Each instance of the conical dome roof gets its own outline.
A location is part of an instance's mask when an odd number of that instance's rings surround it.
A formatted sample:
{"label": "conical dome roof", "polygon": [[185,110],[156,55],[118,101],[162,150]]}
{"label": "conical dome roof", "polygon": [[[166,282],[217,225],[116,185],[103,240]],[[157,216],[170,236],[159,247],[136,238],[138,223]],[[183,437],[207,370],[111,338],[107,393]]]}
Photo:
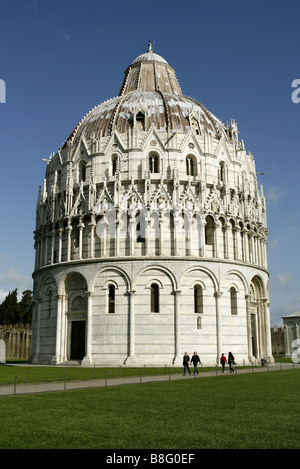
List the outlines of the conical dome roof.
{"label": "conical dome roof", "polygon": [[197,123],[197,133],[200,135],[206,132],[219,139],[222,135],[227,138],[224,125],[201,104],[195,100],[183,95],[174,70],[163,57],[153,52],[150,41],[147,52],[138,56],[129,66],[125,72],[119,95],[97,106],[88,113],[77,126],[66,140],[65,144],[78,142],[83,135],[86,140],[99,138],[111,135],[114,130],[123,134],[134,127],[136,113],[141,113],[144,117],[144,130],[148,131],[152,125],[159,132],[172,132],[187,133],[192,126],[191,115]]}
{"label": "conical dome roof", "polygon": [[122,86],[121,85],[120,95],[126,94],[132,91],[160,91],[164,93],[169,93],[177,95],[181,95],[182,94],[174,69],[170,66],[166,60],[159,55],[154,53],[152,47],[150,40],[149,43],[147,53],[142,54],[136,58],[126,70]]}

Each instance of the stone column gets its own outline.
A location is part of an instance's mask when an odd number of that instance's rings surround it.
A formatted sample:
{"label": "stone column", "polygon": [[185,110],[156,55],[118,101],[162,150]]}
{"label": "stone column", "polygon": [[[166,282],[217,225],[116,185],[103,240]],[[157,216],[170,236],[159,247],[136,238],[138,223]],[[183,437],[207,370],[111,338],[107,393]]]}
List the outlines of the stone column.
{"label": "stone column", "polygon": [[216,299],[216,327],[217,347],[217,364],[222,352],[222,341],[221,320],[220,299],[223,293],[224,292],[218,291],[216,291],[214,295]]}
{"label": "stone column", "polygon": [[270,321],[269,306],[270,304],[268,298],[264,298],[263,301],[264,324],[263,326],[264,336],[264,352],[266,356],[266,357],[271,358],[272,356],[272,347],[271,343],[270,326]]}
{"label": "stone column", "polygon": [[163,253],[163,214],[161,211],[159,214],[158,224],[159,222],[159,255],[162,255]]}
{"label": "stone column", "polygon": [[95,232],[96,224],[94,215],[92,215],[91,220],[90,224],[89,222],[90,230],[90,258],[94,258],[95,256]]}
{"label": "stone column", "polygon": [[108,221],[106,216],[105,215],[102,221],[103,225],[103,232],[101,237],[102,243],[102,253],[103,257],[106,257],[107,255],[107,237],[108,225]]}
{"label": "stone column", "polygon": [[236,259],[238,260],[242,260],[242,252],[241,235],[241,230],[239,226],[237,226],[236,229],[236,248],[237,254]]}
{"label": "stone column", "polygon": [[192,239],[193,235],[192,226],[193,220],[192,213],[189,213],[187,219],[187,235],[188,233],[187,240],[187,255],[190,256],[192,255]]}
{"label": "stone column", "polygon": [[260,238],[258,234],[256,237],[256,248],[257,260],[257,264],[260,265],[261,265],[261,261],[260,244]]}
{"label": "stone column", "polygon": [[40,256],[40,239],[36,237],[35,244],[36,253],[35,258],[35,270],[37,270],[40,266],[40,260],[39,262]]}
{"label": "stone column", "polygon": [[225,253],[225,258],[228,259],[229,257],[229,229],[231,228],[231,224],[230,223],[226,223],[224,227],[225,229],[225,241],[224,239],[225,245],[224,249]]}
{"label": "stone column", "polygon": [[54,227],[53,229],[50,234],[51,234],[51,258],[50,263],[52,264],[54,263],[54,259],[55,243],[55,239],[56,231]]}
{"label": "stone column", "polygon": [[203,221],[202,227],[202,231],[203,247],[203,256],[204,258],[207,254],[206,247],[206,236],[205,232],[207,223],[205,219]]}
{"label": "stone column", "polygon": [[289,327],[286,323],[284,326],[284,335],[285,351],[285,355],[286,357],[290,357],[290,350],[289,333]]}
{"label": "stone column", "polygon": [[68,300],[68,295],[62,295],[61,303],[62,301],[61,310],[61,321],[60,328],[61,326],[60,343],[60,348],[61,360],[62,362],[67,360],[67,327],[66,323],[67,321],[67,307],[66,307]]}
{"label": "stone column", "polygon": [[116,221],[115,238],[115,256],[119,256],[120,252],[120,221],[119,216],[120,215],[116,214]]}
{"label": "stone column", "polygon": [[150,252],[150,228],[151,222],[150,213],[148,212],[146,217],[145,218],[145,248],[146,256],[148,256]]}
{"label": "stone column", "polygon": [[58,234],[59,232],[59,241],[58,258],[58,262],[61,263],[62,259],[62,236],[63,230],[61,226],[59,228]]}
{"label": "stone column", "polygon": [[218,221],[215,222],[214,239],[214,251],[213,256],[217,258],[223,257],[221,255],[220,257],[219,241],[220,239],[221,223]]}
{"label": "stone column", "polygon": [[134,296],[136,292],[135,290],[129,290],[129,320],[129,348],[128,346],[129,352],[129,358],[133,358],[135,354],[135,311]]}
{"label": "stone column", "polygon": [[48,231],[45,231],[44,236],[44,264],[42,265],[47,265],[48,263]]}
{"label": "stone column", "polygon": [[78,258],[81,259],[82,259],[82,248],[83,234],[83,230],[85,226],[83,222],[82,224],[81,218],[80,221],[78,225],[77,226],[79,230],[79,245]]}
{"label": "stone column", "polygon": [[68,231],[67,246],[67,261],[70,261],[71,259],[71,239],[72,227],[73,226],[69,225],[66,227],[67,233]]}
{"label": "stone column", "polygon": [[257,345],[258,357],[262,357],[264,350],[264,333],[263,335],[265,317],[264,316],[264,311],[263,298],[259,298],[258,301],[258,310],[256,328]]}
{"label": "stone column", "polygon": [[36,348],[34,354],[35,357],[34,362],[36,362],[36,364],[39,360],[40,348],[40,338],[41,320],[41,316],[42,302],[42,298],[38,298],[37,301],[37,318],[36,337]]}
{"label": "stone column", "polygon": [[204,222],[202,217],[203,216],[199,217],[197,225],[198,234],[199,248],[199,256],[202,257],[204,256],[204,250],[205,238],[205,234],[203,224]]}
{"label": "stone column", "polygon": [[253,361],[252,344],[252,340],[251,321],[250,304],[251,296],[248,294],[245,295],[246,305],[246,313],[247,327],[247,331],[248,351],[248,358],[251,363]]}
{"label": "stone column", "polygon": [[181,360],[180,359],[180,295],[181,291],[179,290],[174,290],[175,302],[175,306],[174,304],[175,310],[175,361]]}
{"label": "stone column", "polygon": [[258,250],[259,252],[258,240],[258,236],[255,232],[254,242],[255,252],[255,263],[258,264],[259,264],[259,257]]}
{"label": "stone column", "polygon": [[83,360],[82,361],[82,365],[91,365],[92,363],[92,315],[93,299],[93,295],[94,293],[90,291],[89,290],[86,294],[88,302],[87,311],[87,319],[86,324],[87,322],[86,333],[86,354]]}
{"label": "stone column", "polygon": [[267,246],[267,241],[265,240],[263,244],[264,258],[264,267],[267,269],[268,268],[267,263],[267,252],[266,254]]}
{"label": "stone column", "polygon": [[134,218],[132,216],[129,221],[129,234],[130,252],[130,256],[133,256],[134,254],[134,250],[136,234],[136,223]]}
{"label": "stone column", "polygon": [[174,252],[175,256],[177,256],[179,255],[178,246],[179,238],[178,240],[179,232],[179,225],[180,221],[179,217],[174,216]]}
{"label": "stone column", "polygon": [[249,254],[248,237],[248,233],[245,228],[243,231],[244,235],[244,260],[245,262],[249,262]]}
{"label": "stone column", "polygon": [[61,323],[62,317],[63,299],[63,295],[59,294],[55,297],[57,297],[57,311],[56,332],[56,343],[55,356],[51,359],[51,364],[57,364],[61,363]]}
{"label": "stone column", "polygon": [[249,242],[250,250],[249,261],[250,263],[254,263],[254,257],[253,240],[253,233],[251,230],[249,233]]}
{"label": "stone column", "polygon": [[300,336],[300,325],[299,323],[295,323],[296,333],[296,338],[299,342]]}

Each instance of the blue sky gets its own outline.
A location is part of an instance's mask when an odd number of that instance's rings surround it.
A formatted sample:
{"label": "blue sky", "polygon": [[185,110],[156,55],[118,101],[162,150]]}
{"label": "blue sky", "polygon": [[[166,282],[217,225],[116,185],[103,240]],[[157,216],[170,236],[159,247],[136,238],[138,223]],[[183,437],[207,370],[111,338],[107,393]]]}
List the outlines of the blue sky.
{"label": "blue sky", "polygon": [[135,0],[107,2],[92,0],[13,0],[0,3],[0,79],[6,83],[6,103],[0,103],[0,189],[1,205],[0,258],[0,301],[11,290],[17,287],[20,294],[25,288],[32,288],[32,274],[34,263],[33,232],[35,225],[35,208],[38,190],[44,178],[45,164],[42,159],[57,151],[71,131],[88,111],[103,101],[118,95],[125,69],[137,56],[146,51],[149,39],[154,43],[154,51],[163,57],[174,67],[183,92],[201,102],[224,122],[233,118],[237,121],[241,139],[255,158],[257,171],[269,172],[259,178],[259,184],[263,184],[267,201],[269,234],[268,247],[268,264],[270,272],[271,325],[282,325],[281,316],[300,310],[300,271],[299,267],[300,229],[299,185],[300,177],[300,105],[292,102],[292,81],[300,78],[300,4],[298,0],[223,1]]}

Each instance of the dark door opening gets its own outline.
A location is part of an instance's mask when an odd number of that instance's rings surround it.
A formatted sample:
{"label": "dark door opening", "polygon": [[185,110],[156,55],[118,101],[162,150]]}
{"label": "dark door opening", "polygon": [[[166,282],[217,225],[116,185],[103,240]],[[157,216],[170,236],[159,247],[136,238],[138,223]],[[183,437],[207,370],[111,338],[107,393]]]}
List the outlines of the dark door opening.
{"label": "dark door opening", "polygon": [[256,327],[256,316],[255,314],[251,314],[251,328],[252,346],[252,353],[255,358],[259,357],[258,356],[257,351],[257,346]]}
{"label": "dark door opening", "polygon": [[71,324],[71,360],[81,360],[84,358],[85,354],[85,321],[72,321]]}

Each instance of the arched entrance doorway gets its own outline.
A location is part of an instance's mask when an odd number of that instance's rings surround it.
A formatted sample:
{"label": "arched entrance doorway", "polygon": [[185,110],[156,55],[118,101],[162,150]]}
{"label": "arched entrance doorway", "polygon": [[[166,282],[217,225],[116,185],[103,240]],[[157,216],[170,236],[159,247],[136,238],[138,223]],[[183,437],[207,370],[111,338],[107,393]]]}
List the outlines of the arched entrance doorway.
{"label": "arched entrance doorway", "polygon": [[71,323],[71,336],[70,359],[73,360],[80,360],[84,359],[86,346],[85,345],[85,320],[72,320]]}
{"label": "arched entrance doorway", "polygon": [[67,310],[67,356],[68,360],[82,360],[86,354],[86,337],[87,305],[87,297],[86,299],[87,285],[85,279],[79,274],[69,274],[66,280],[66,284],[65,285],[66,289],[68,309]]}
{"label": "arched entrance doorway", "polygon": [[250,322],[251,334],[250,332],[251,340],[251,352],[253,357],[258,358],[262,356],[263,334],[262,336],[263,320],[263,310],[264,290],[262,282],[259,277],[254,277],[250,284]]}

